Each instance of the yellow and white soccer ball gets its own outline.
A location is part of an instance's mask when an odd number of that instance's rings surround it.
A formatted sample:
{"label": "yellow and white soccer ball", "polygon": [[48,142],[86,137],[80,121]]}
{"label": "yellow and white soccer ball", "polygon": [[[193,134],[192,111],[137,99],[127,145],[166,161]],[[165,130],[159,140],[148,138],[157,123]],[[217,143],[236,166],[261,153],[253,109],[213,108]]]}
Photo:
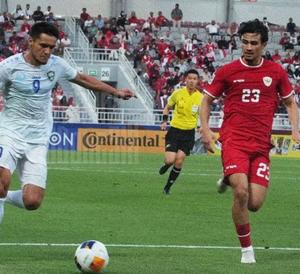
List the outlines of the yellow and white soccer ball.
{"label": "yellow and white soccer ball", "polygon": [[94,240],[89,240],[80,244],[76,250],[75,255],[75,263],[79,270],[83,272],[84,273],[100,273],[108,264],[109,260],[109,256],[106,248],[104,244],[98,241]]}

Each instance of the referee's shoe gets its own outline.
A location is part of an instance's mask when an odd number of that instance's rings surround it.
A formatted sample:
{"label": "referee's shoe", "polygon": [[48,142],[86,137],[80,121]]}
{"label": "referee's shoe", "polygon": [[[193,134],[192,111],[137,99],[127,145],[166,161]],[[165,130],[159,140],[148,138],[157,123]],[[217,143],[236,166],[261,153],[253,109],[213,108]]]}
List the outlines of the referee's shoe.
{"label": "referee's shoe", "polygon": [[170,193],[170,189],[172,186],[174,182],[172,181],[168,181],[164,187],[163,192],[164,194],[169,195]]}

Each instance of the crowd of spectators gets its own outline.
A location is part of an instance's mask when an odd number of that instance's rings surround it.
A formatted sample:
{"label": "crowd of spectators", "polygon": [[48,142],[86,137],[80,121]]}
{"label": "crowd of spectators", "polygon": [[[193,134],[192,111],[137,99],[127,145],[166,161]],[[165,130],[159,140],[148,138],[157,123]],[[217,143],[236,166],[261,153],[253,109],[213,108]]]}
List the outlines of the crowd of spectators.
{"label": "crowd of spectators", "polygon": [[[192,68],[197,69],[200,75],[199,89],[203,89],[211,81],[214,71],[220,66],[232,60],[234,54],[239,55],[237,34],[239,25],[236,21],[229,24],[223,23],[218,23],[214,20],[206,23],[194,23],[183,21],[183,13],[177,3],[170,13],[170,20],[160,10],[155,17],[154,12],[150,11],[148,18],[140,18],[133,10],[128,17],[123,10],[117,18],[106,18],[99,14],[96,18],[92,18],[84,8],[80,16],[80,23],[91,44],[96,48],[103,49],[118,49],[124,52],[133,65],[137,72],[153,91],[156,108],[164,108],[168,97],[177,87],[184,84],[184,72]],[[299,83],[300,77],[300,68],[299,53],[300,37],[297,26],[290,17],[285,27],[269,22],[266,17],[262,19],[270,31],[270,41],[274,31],[278,30],[283,37],[275,43],[282,48],[271,48],[266,51],[265,58],[278,62],[286,69],[293,84]],[[221,107],[216,104],[213,109],[217,111]]]}
{"label": "crowd of spectators", "polygon": [[[84,7],[80,16],[80,25],[93,47],[101,49],[118,49],[124,52],[138,73],[145,81],[153,91],[155,99],[155,106],[159,108],[163,107],[165,101],[161,98],[166,98],[173,91],[175,86],[180,85],[184,82],[184,72],[193,67],[198,69],[202,79],[199,83],[199,88],[203,88],[211,78],[215,68],[214,62],[217,58],[222,59],[226,58],[236,47],[236,30],[232,27],[229,34],[219,35],[219,26],[214,30],[208,27],[203,36],[199,36],[196,32],[191,36],[187,30],[181,31],[183,12],[176,4],[170,15],[171,19],[166,18],[166,16],[159,10],[156,17],[152,11],[147,19],[139,18],[133,10],[128,17],[123,10],[118,18],[104,18],[99,14],[96,18],[92,18]],[[212,21],[211,26],[217,26],[216,22]]]}
{"label": "crowd of spectators", "polygon": [[[99,13],[94,19],[84,7],[79,17],[79,23],[84,33],[88,38],[92,46],[99,49],[121,50],[132,63],[138,74],[145,82],[152,91],[156,108],[163,108],[167,101],[168,96],[178,87],[184,84],[184,73],[191,68],[197,69],[200,75],[198,87],[202,91],[210,81],[215,70],[220,66],[232,60],[235,53],[239,54],[237,34],[239,25],[235,22],[229,23],[217,23],[216,21],[197,23],[183,21],[183,12],[177,3],[170,13],[170,19],[160,11],[156,15],[150,10],[148,18],[140,18],[133,10],[128,17],[123,10],[118,17],[106,18]],[[24,11],[20,5],[16,5],[16,10],[10,14],[6,13],[0,14],[0,59],[4,59],[13,54],[26,50],[26,38],[33,22],[44,20],[57,25],[60,30],[60,37],[56,49],[56,54],[62,54],[64,47],[70,46],[72,42],[56,19],[53,10],[49,5],[44,12],[37,6],[36,10],[32,11],[28,3]],[[300,39],[299,30],[294,22],[293,18],[289,18],[287,24],[283,27],[268,21],[266,17],[262,20],[270,31],[271,46],[276,43],[279,47],[272,47],[265,52],[265,58],[279,63],[285,68],[296,91],[300,93]],[[60,96],[53,96],[53,106],[64,106],[68,100]],[[280,32],[280,38],[277,42],[272,41],[274,32]],[[220,106],[217,102],[212,110],[220,110]],[[16,21],[20,22],[17,29]]]}

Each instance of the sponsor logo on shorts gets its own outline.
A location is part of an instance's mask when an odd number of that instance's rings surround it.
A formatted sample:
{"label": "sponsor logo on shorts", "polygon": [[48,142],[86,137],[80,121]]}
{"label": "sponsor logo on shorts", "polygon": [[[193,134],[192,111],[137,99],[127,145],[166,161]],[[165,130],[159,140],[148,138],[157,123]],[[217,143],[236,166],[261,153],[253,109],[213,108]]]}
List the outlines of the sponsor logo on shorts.
{"label": "sponsor logo on shorts", "polygon": [[237,168],[237,165],[228,165],[230,166],[226,166],[225,169],[226,170]]}

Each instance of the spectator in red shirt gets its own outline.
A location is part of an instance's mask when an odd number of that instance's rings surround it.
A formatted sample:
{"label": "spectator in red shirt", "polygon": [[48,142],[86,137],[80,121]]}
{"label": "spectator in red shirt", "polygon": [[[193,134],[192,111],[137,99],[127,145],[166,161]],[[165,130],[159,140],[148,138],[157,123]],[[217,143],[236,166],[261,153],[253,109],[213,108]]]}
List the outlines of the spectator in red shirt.
{"label": "spectator in red shirt", "polygon": [[132,11],[130,16],[128,20],[128,22],[130,25],[137,26],[140,24],[140,21],[137,17],[135,11]]}
{"label": "spectator in red shirt", "polygon": [[9,43],[9,50],[14,54],[18,53],[19,52],[19,48],[16,40],[11,40],[13,41]]}
{"label": "spectator in red shirt", "polygon": [[156,44],[158,52],[161,58],[163,56],[166,49],[167,47],[168,49],[168,44],[165,42],[163,38],[161,38],[160,41],[159,40]]}
{"label": "spectator in red shirt", "polygon": [[82,8],[82,13],[80,15],[80,25],[83,29],[84,26],[84,22],[91,16],[87,13],[87,9],[86,8]]}
{"label": "spectator in red shirt", "polygon": [[17,42],[21,39],[17,36],[17,32],[15,31],[13,31],[12,35],[9,39],[9,44],[12,44],[14,42],[19,43]]}
{"label": "spectator in red shirt", "polygon": [[155,26],[156,18],[154,17],[154,13],[152,10],[149,14],[149,16],[147,20],[149,22],[151,31],[152,31],[154,26]]}
{"label": "spectator in red shirt", "polygon": [[188,54],[186,50],[182,47],[180,48],[176,51],[176,55],[179,60],[184,60],[188,58]]}
{"label": "spectator in red shirt", "polygon": [[155,22],[156,28],[157,26],[160,30],[160,28],[166,26],[170,26],[169,21],[163,14],[161,10],[160,12],[159,10],[158,15]]}
{"label": "spectator in red shirt", "polygon": [[21,26],[20,31],[23,32],[27,33],[29,32],[31,28],[31,24],[28,23],[27,19],[24,19],[23,24]]}
{"label": "spectator in red shirt", "polygon": [[109,49],[119,49],[121,46],[120,42],[117,36],[113,36],[110,40],[109,45]]}
{"label": "spectator in red shirt", "polygon": [[198,68],[202,68],[205,64],[205,53],[203,49],[201,48],[199,48],[197,52],[196,59],[196,67]]}
{"label": "spectator in red shirt", "polygon": [[273,55],[272,56],[273,61],[277,63],[281,63],[281,59],[282,59],[281,55],[279,54],[279,50],[277,49],[275,49],[275,51]]}
{"label": "spectator in red shirt", "polygon": [[174,52],[173,52],[168,48],[166,48],[164,52],[164,55],[162,57],[162,67],[168,67],[166,66],[171,65],[176,56]]}
{"label": "spectator in red shirt", "polygon": [[142,37],[142,41],[143,45],[145,48],[150,45],[153,38],[152,33],[151,35],[150,29],[145,29],[144,32],[144,36]]}
{"label": "spectator in red shirt", "polygon": [[114,34],[110,29],[109,29],[105,31],[105,35],[104,35],[107,42],[108,43],[110,43],[111,39],[113,38]]}
{"label": "spectator in red shirt", "polygon": [[97,48],[105,49],[108,48],[109,44],[109,43],[106,39],[104,35],[98,40],[97,41]]}
{"label": "spectator in red shirt", "polygon": [[144,64],[145,67],[148,67],[148,65],[152,64],[153,60],[151,56],[150,56],[148,51],[145,51],[144,55],[143,55],[141,60],[142,64]]}
{"label": "spectator in red shirt", "polygon": [[285,48],[285,46],[289,43],[290,39],[288,35],[289,34],[285,32],[284,34],[283,32],[283,35],[280,40],[279,43],[282,47],[284,50]]}
{"label": "spectator in red shirt", "polygon": [[285,69],[293,64],[293,59],[289,52],[285,55],[287,56],[282,60],[283,66]]}
{"label": "spectator in red shirt", "polygon": [[215,61],[215,49],[217,49],[217,46],[215,42],[213,42],[211,38],[208,38],[208,42],[205,45],[206,56],[209,60],[210,61]]}

